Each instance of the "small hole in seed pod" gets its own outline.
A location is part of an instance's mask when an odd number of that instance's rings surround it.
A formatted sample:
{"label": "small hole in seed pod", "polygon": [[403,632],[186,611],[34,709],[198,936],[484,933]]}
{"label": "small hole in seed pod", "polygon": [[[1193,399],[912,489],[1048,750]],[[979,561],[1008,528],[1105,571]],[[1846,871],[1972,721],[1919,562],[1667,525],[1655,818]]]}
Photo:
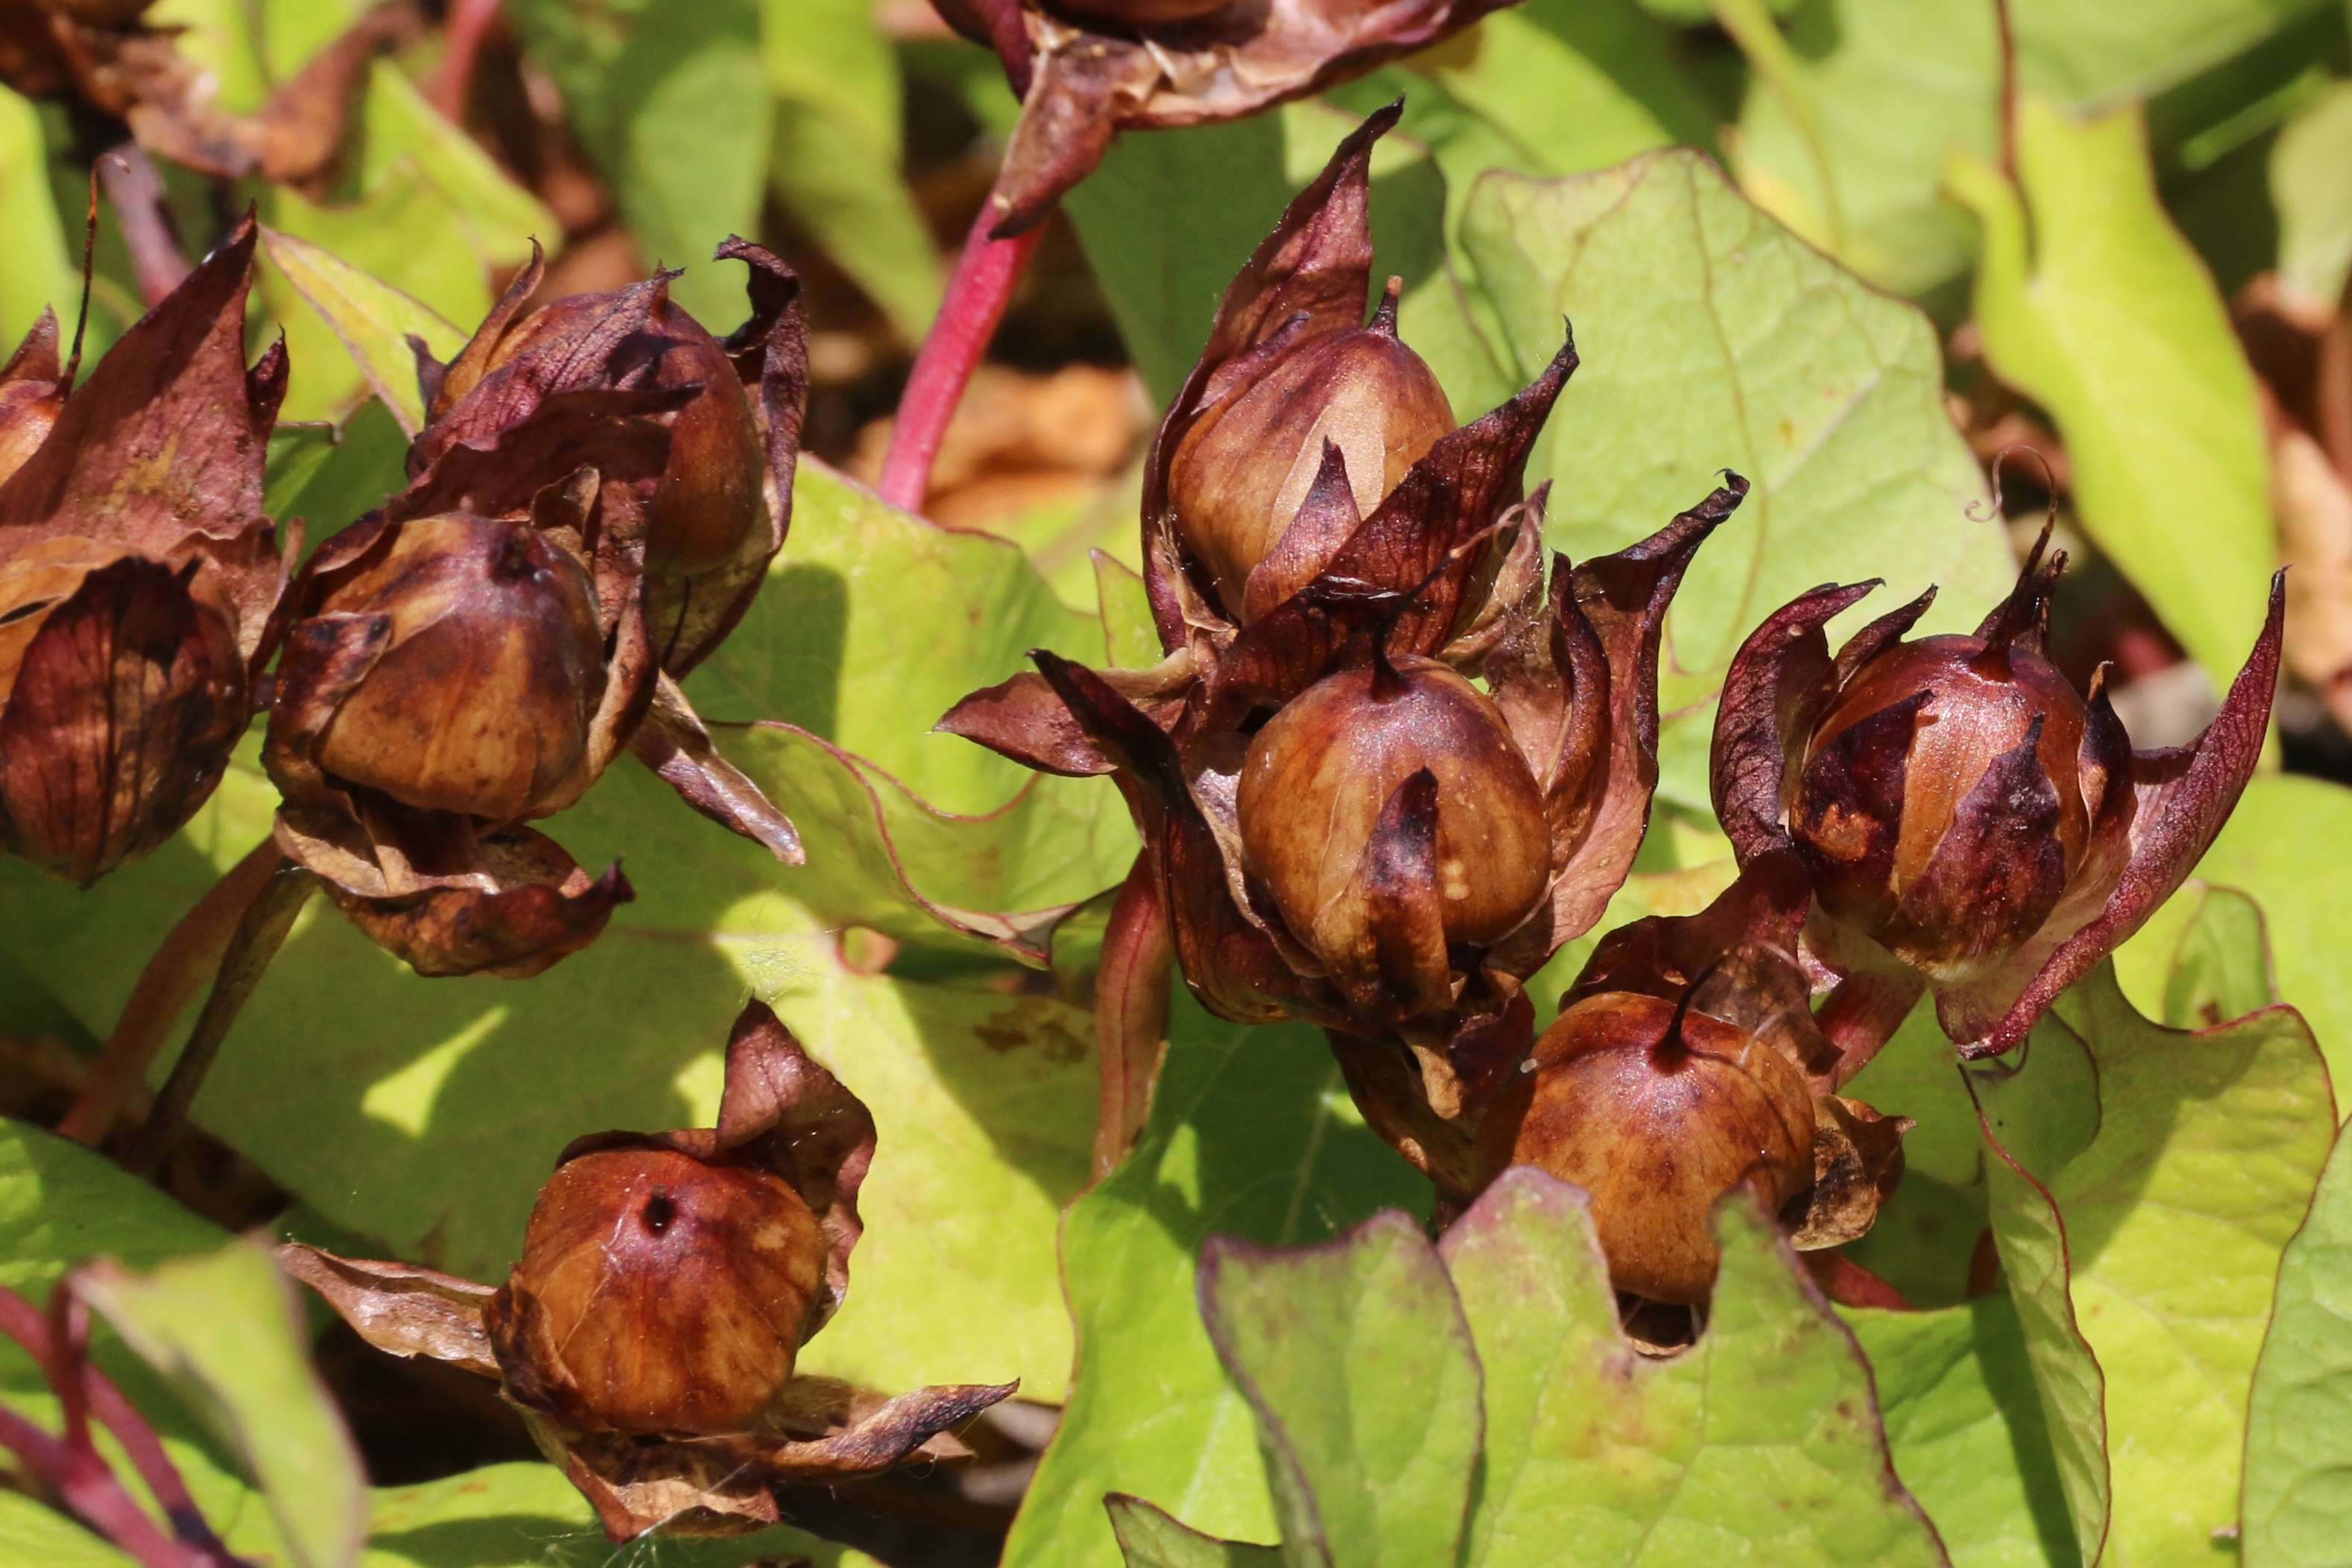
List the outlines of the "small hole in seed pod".
{"label": "small hole in seed pod", "polygon": [[656,1236],[664,1234],[675,1218],[677,1211],[675,1203],[664,1187],[656,1186],[646,1201],[641,1212],[641,1222],[648,1232]]}

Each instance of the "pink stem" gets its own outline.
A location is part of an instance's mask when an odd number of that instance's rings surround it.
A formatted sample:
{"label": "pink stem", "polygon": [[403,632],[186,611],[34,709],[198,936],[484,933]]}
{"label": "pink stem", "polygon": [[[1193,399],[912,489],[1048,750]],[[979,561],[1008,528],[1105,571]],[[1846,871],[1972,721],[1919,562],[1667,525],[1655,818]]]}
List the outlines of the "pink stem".
{"label": "pink stem", "polygon": [[[17,1341],[44,1368],[65,1412],[66,1436],[58,1437],[0,1406],[0,1440],[87,1521],[149,1568],[213,1568],[234,1562],[202,1518],[152,1429],[121,1393],[86,1357],[87,1319],[79,1303],[61,1283],[52,1302],[57,1325],[21,1296],[0,1286],[0,1332]],[[86,1416],[94,1413],[120,1440],[173,1525],[178,1541],[164,1535],[98,1454],[89,1438]]]}
{"label": "pink stem", "polygon": [[165,207],[165,192],[158,172],[143,150],[133,141],[100,156],[98,174],[115,209],[135,277],[149,307],[158,305],[194,270],[173,232]]}
{"label": "pink stem", "polygon": [[104,1047],[90,1081],[58,1128],[60,1134],[94,1147],[100,1145],[134,1089],[141,1083],[180,1015],[211,982],[247,910],[283,861],[273,839],[266,838],[198,901],[151,956]]}
{"label": "pink stem", "polygon": [[930,474],[948,425],[1002,319],[1014,287],[1044,230],[1041,224],[1011,239],[992,239],[988,231],[1002,214],[992,201],[984,203],[967,236],[938,315],[916,359],[898,409],[878,488],[885,500],[906,510],[919,511],[927,499]]}
{"label": "pink stem", "polygon": [[442,62],[431,83],[430,98],[441,113],[453,123],[463,125],[471,83],[484,37],[499,14],[501,0],[454,0],[447,12]]}
{"label": "pink stem", "polygon": [[1096,1020],[1100,1062],[1100,1103],[1094,1155],[1094,1178],[1104,1178],[1129,1152],[1145,1125],[1164,1050],[1170,1014],[1173,951],[1167,917],[1160,898],[1150,850],[1139,854],[1115,900],[1101,952],[1097,981]]}

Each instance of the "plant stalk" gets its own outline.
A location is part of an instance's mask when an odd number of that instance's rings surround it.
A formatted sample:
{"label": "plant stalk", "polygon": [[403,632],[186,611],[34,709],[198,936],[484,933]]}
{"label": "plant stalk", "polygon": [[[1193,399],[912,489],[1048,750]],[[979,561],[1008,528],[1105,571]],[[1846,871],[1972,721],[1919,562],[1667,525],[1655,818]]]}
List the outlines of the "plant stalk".
{"label": "plant stalk", "polygon": [[272,873],[247,907],[225,952],[211,991],[186,1043],[147,1119],[144,1167],[151,1176],[163,1167],[226,1037],[288,935],[297,915],[316,886],[314,875],[281,856]]}
{"label": "plant stalk", "polygon": [[1043,224],[1010,239],[992,239],[989,231],[1001,214],[992,201],[983,204],[968,234],[939,312],[917,356],[898,411],[877,490],[886,501],[903,509],[919,512],[927,498],[930,474],[948,425],[1003,315],[1016,284],[1043,232]]}
{"label": "plant stalk", "polygon": [[104,1046],[90,1080],[57,1130],[63,1135],[95,1148],[102,1142],[135,1087],[142,1082],[178,1018],[215,972],[246,910],[283,859],[272,839],[266,839],[224,875],[177,924],[149,959]]}

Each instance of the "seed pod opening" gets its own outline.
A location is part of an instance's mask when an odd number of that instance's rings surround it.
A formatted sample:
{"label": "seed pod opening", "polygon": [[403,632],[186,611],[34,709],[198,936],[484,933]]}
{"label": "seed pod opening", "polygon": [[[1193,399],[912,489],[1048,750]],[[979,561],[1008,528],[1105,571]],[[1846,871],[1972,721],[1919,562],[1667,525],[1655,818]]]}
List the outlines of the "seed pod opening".
{"label": "seed pod opening", "polygon": [[522,819],[572,779],[581,766],[605,683],[604,636],[593,583],[585,569],[559,545],[526,523],[450,515],[400,524],[385,549],[328,590],[312,617],[387,620],[382,652],[339,704],[314,752],[326,773],[418,809],[452,811],[502,824]]}
{"label": "seed pod opening", "polygon": [[[1392,295],[1370,327],[1320,334],[1276,351],[1273,363],[1197,420],[1177,447],[1168,469],[1168,491],[1182,541],[1205,565],[1226,612],[1245,623],[1251,618],[1244,597],[1251,574],[1279,545],[1318,476],[1327,439],[1339,448],[1359,517],[1368,516],[1441,437],[1455,428],[1449,402],[1426,363],[1394,335]],[[1248,597],[1260,604],[1278,602],[1312,579],[1324,562],[1311,554],[1285,563],[1285,582]]]}
{"label": "seed pod opening", "polygon": [[[1737,1027],[1654,996],[1609,991],[1590,997],[1570,1009],[1538,1041],[1508,1163],[1536,1166],[1590,1192],[1594,1221],[1616,1288],[1657,1301],[1695,1303],[1712,1290],[1719,1255],[1708,1227],[1715,1201],[1742,1181],[1752,1183],[1769,1209],[1777,1210],[1812,1183],[1815,1112],[1802,1076],[1779,1051]],[[1487,1129],[1511,1134],[1514,1118],[1502,1114]]]}
{"label": "seed pod opening", "polygon": [[2057,670],[2033,648],[1945,634],[1894,646],[1860,668],[1811,732],[1789,820],[1827,912],[1861,927],[1920,970],[1941,979],[1962,978],[2005,956],[2046,920],[2101,838],[2119,838],[2129,823],[2128,768],[2101,768],[2102,747],[2123,752],[2122,736],[2099,733],[2113,716],[2096,716]]}
{"label": "seed pod opening", "polygon": [[541,1196],[527,1229],[523,1257],[487,1314],[500,1364],[529,1380],[530,1396],[584,1428],[624,1432],[723,1433],[749,1429],[788,1382],[821,1285],[828,1247],[809,1205],[780,1176],[744,1166],[709,1164],[671,1149],[631,1148],[582,1155],[561,1166]]}
{"label": "seed pod opening", "polygon": [[1425,769],[1434,779],[1434,881],[1444,943],[1488,943],[1517,925],[1543,894],[1549,869],[1550,838],[1542,794],[1496,705],[1460,674],[1438,662],[1414,657],[1330,675],[1279,710],[1251,741],[1241,775],[1237,806],[1245,866],[1266,887],[1290,931],[1337,970],[1366,964],[1381,939],[1391,902],[1386,891],[1361,873],[1390,800],[1407,781]]}

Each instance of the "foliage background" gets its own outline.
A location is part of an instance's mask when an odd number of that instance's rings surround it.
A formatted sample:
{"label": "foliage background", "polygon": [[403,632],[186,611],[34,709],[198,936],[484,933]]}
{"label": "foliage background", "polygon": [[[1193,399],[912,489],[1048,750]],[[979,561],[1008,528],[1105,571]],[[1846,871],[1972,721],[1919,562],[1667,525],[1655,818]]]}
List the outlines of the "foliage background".
{"label": "foliage background", "polygon": [[[1585,362],[1538,448],[1557,547],[1580,558],[1643,536],[1733,466],[1758,490],[1693,572],[1671,622],[1660,816],[1611,922],[1699,906],[1730,875],[1703,776],[1715,684],[1759,613],[1820,580],[1886,580],[1862,615],[1941,585],[1929,629],[1966,628],[2005,586],[2047,500],[2076,559],[2058,632],[2070,674],[2109,660],[2140,744],[2186,738],[2251,642],[2268,571],[2295,559],[2306,648],[2352,625],[2352,500],[2329,531],[2273,490],[2289,386],[2263,353],[2265,322],[2337,337],[2352,239],[2352,57],[2346,8],[2324,0],[2015,0],[2014,141],[2003,143],[2001,45],[1991,6],[1914,0],[1528,0],[1424,56],[1252,121],[1125,139],[1057,218],[945,450],[923,521],[870,497],[889,409],[1015,108],[991,57],[898,0],[508,0],[459,126],[428,102],[438,37],[372,68],[354,147],[332,191],[221,190],[164,166],[170,216],[193,255],[249,199],[270,229],[252,338],[285,332],[295,371],[273,468],[272,510],[331,533],[399,483],[405,391],[349,350],[322,308],[345,263],[404,295],[344,310],[450,350],[540,241],[553,297],[681,266],[677,298],[722,331],[743,309],[734,268],[701,260],[730,231],[774,243],[807,277],[817,383],[793,533],[752,618],[689,687],[730,751],[803,827],[810,865],[793,873],[681,811],[639,770],[617,768],[556,830],[584,865],[625,856],[640,895],[595,946],[536,981],[419,981],[326,911],[311,909],[254,1001],[197,1108],[212,1165],[188,1178],[216,1215],[342,1249],[498,1278],[555,1151],[583,1130],[708,1122],[727,1020],[761,995],[877,1111],[882,1134],[851,1301],[804,1364],[883,1387],[1013,1377],[1062,1427],[1040,1466],[1037,1422],[980,1438],[980,1466],[802,1505],[803,1522],[894,1562],[1115,1563],[1101,1493],[1137,1491],[1204,1530],[1266,1541],[1275,1523],[1247,1407],[1202,1327],[1192,1286],[1207,1236],[1314,1241],[1426,1193],[1362,1126],[1311,1031],[1231,1029],[1179,1002],[1167,1076],[1142,1147],[1109,1181],[1085,1191],[1095,1096],[1085,913],[1038,969],[956,917],[1083,902],[1118,881],[1134,840],[1108,783],[1037,779],[929,726],[1038,645],[1096,660],[1137,647],[1136,463],[1155,408],[1184,376],[1230,273],[1360,115],[1402,94],[1407,116],[1374,165],[1380,265],[1405,279],[1402,327],[1467,418],[1521,383],[1572,319]],[[2150,1561],[2210,1561],[2241,1529],[2247,1561],[2317,1562],[2352,1451],[2344,1376],[2346,1155],[2292,1252],[2352,1061],[2352,789],[2328,656],[2313,653],[2282,697],[2279,750],[2194,881],[2116,962],[2122,993],[2076,1000],[2012,1092],[2021,1125],[1990,1142],[1931,1027],[1917,1019],[1857,1092],[1919,1121],[1902,1199],[1856,1254],[1926,1311],[1853,1315],[1897,1463],[1958,1562]],[[145,951],[264,831],[272,797],[250,755],[174,844],[86,895],[0,862],[0,1019],[12,1113],[37,1117],[112,1022]],[[486,1412],[387,1375],[329,1334],[321,1353],[375,1479],[371,1564],[604,1561],[576,1498]],[[7,1283],[27,1290],[100,1251],[142,1266],[223,1239],[186,1212],[15,1123],[0,1153]],[[0,91],[0,335],[72,302],[85,172],[69,115]],[[245,112],[358,16],[341,0],[163,0],[151,12]],[[173,1436],[240,1545],[281,1528],[247,1490],[233,1443],[192,1417]],[[35,1503],[0,1490],[0,1551],[47,1563],[114,1560]],[[101,225],[89,325],[95,350],[142,308],[113,225]],[[1996,512],[1984,460],[2021,438],[2054,455],[2048,493],[2013,467]],[[845,1552],[802,1535],[738,1547],[640,1549],[665,1562]],[[1736,1526],[1623,1561],[1699,1562],[1765,1544]],[[2076,1223],[2071,1256],[2036,1247],[2039,1192]],[[2254,1365],[2274,1305],[2305,1364]],[[2256,1015],[2190,1052],[2147,1033]],[[5,1363],[9,1399],[42,1410],[29,1365]]]}

